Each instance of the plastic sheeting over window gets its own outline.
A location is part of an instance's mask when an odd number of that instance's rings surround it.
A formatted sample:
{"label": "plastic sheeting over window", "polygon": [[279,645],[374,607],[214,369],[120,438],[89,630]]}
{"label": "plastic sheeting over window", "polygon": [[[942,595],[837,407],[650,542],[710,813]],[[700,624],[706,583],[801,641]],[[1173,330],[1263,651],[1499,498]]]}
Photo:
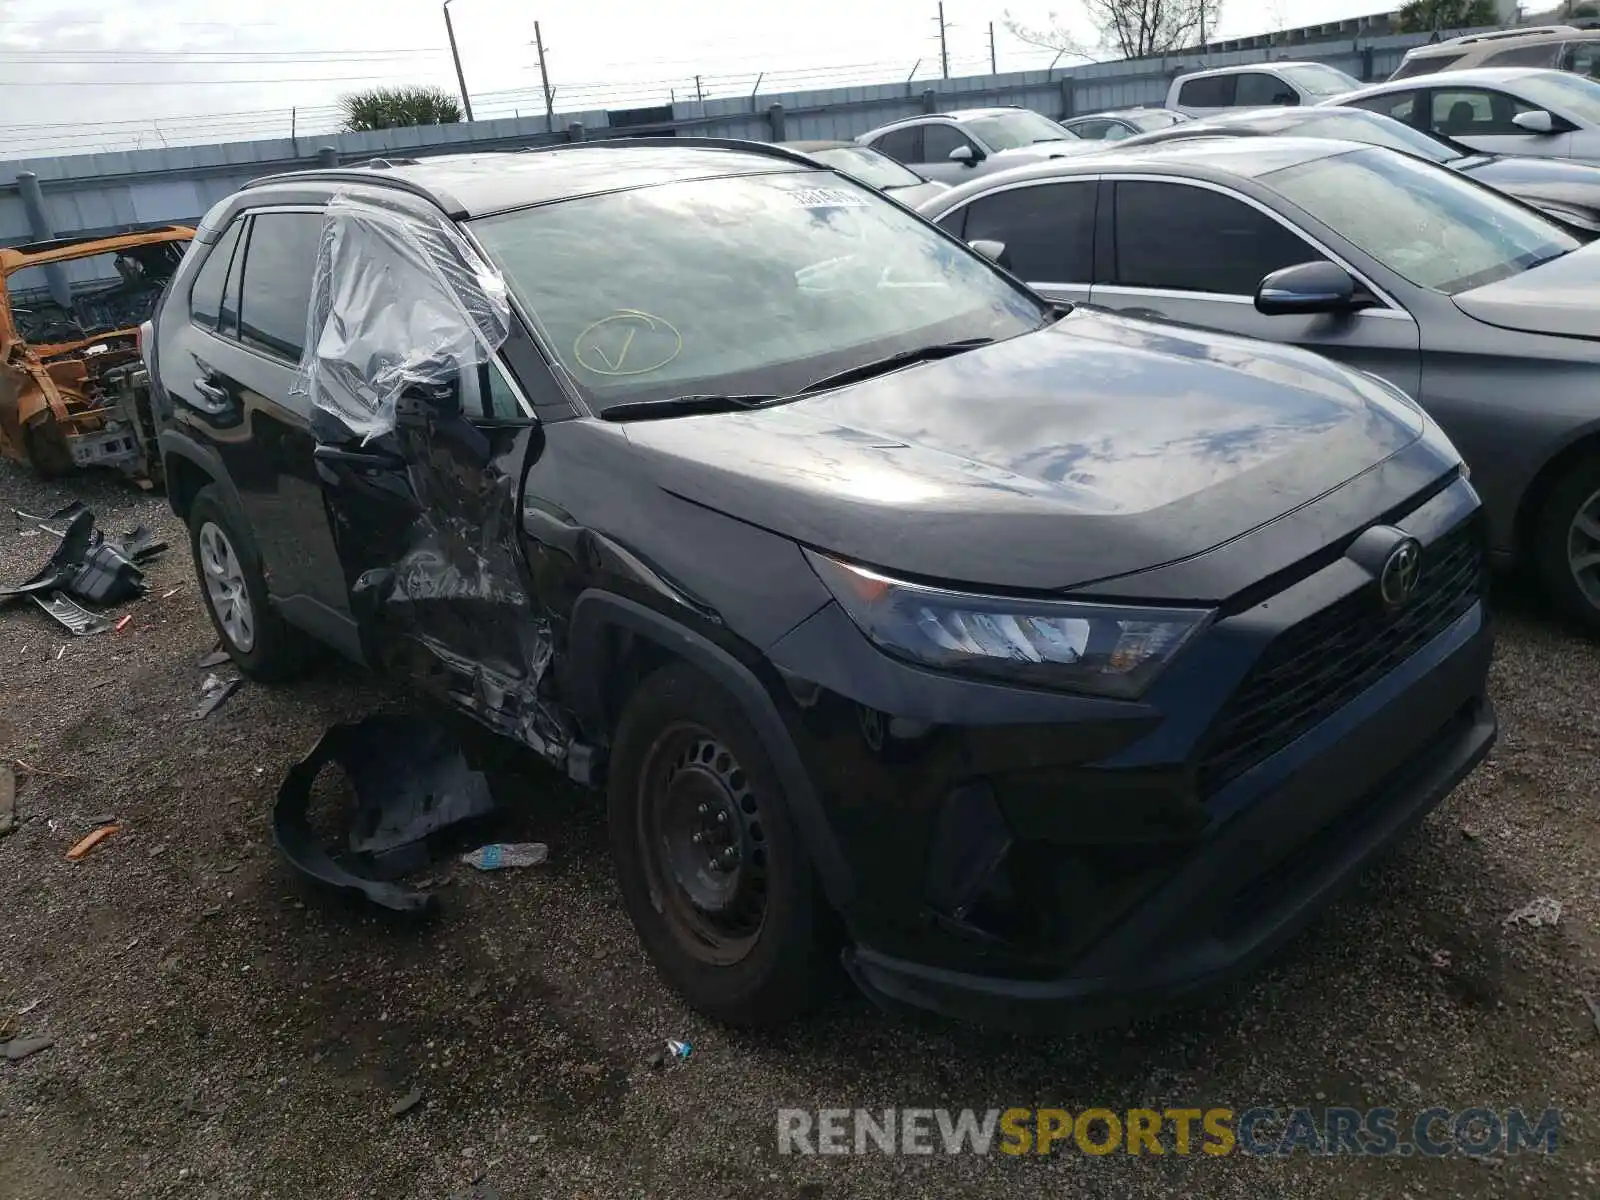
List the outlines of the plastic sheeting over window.
{"label": "plastic sheeting over window", "polygon": [[314,271],[305,345],[294,390],[333,415],[364,440],[394,429],[396,400],[409,388],[451,386],[463,371],[487,363],[508,336],[510,315],[505,282],[445,217],[340,193],[328,205]]}

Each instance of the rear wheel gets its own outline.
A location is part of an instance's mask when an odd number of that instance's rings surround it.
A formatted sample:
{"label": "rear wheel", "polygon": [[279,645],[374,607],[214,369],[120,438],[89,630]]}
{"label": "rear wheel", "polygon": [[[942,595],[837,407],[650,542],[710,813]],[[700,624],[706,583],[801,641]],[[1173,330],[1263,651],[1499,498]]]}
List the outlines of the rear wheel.
{"label": "rear wheel", "polygon": [[191,504],[189,518],[192,553],[204,603],[226,651],[245,675],[264,682],[289,678],[303,671],[313,657],[313,644],[307,636],[287,624],[269,604],[258,552],[246,531],[229,515],[216,484],[202,487]]}
{"label": "rear wheel", "polygon": [[1556,602],[1591,631],[1600,634],[1600,458],[1590,458],[1573,466],[1555,483],[1540,512],[1534,547],[1540,574]]}
{"label": "rear wheel", "polygon": [[669,983],[699,1010],[727,1023],[756,1026],[782,1023],[808,1008],[827,974],[828,959],[814,877],[776,775],[758,739],[732,699],[703,674],[676,663],[649,676],[629,699],[613,743],[608,785],[609,830],[624,900],[648,952]]}

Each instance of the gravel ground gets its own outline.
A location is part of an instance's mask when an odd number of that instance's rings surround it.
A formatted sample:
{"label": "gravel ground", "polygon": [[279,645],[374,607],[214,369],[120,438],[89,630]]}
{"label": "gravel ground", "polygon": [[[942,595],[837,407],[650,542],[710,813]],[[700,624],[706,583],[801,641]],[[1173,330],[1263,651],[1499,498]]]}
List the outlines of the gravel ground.
{"label": "gravel ground", "polygon": [[[425,925],[390,919],[307,892],[271,849],[269,817],[276,782],[329,723],[401,702],[358,670],[331,665],[292,687],[245,686],[205,722],[192,720],[212,636],[192,576],[185,533],[159,499],[106,479],[44,485],[0,463],[0,580],[22,579],[54,544],[8,516],[13,505],[41,512],[81,495],[113,531],[148,520],[173,543],[124,631],[74,640],[29,605],[0,608],[0,762],[18,760],[19,829],[0,840],[0,1026],[55,1039],[51,1049],[0,1067],[0,1197],[647,1197],[1170,1196],[1595,1196],[1600,1193],[1600,1034],[1582,996],[1600,994],[1600,738],[1594,710],[1600,648],[1562,631],[1534,599],[1505,598],[1493,685],[1504,728],[1496,754],[1356,891],[1264,969],[1201,1008],[1114,1033],[1039,1042],[885,1014],[844,992],[801,1028],[763,1038],[733,1033],[697,1018],[658,982],[621,912],[597,803],[531,766],[509,832],[551,844],[549,865],[487,876],[455,864],[439,871],[443,913]],[[1563,1110],[1559,1153],[1487,1158],[1029,1157],[779,1156],[775,1112],[781,1107],[1285,1107],[1323,1105]],[[1565,905],[1556,928],[1505,926],[1504,917],[1538,895]],[[115,814],[121,830],[76,864],[63,854],[103,814]],[[662,1071],[647,1060],[668,1036],[693,1042],[692,1058]],[[416,1089],[422,1101],[398,1118],[392,1107]]]}

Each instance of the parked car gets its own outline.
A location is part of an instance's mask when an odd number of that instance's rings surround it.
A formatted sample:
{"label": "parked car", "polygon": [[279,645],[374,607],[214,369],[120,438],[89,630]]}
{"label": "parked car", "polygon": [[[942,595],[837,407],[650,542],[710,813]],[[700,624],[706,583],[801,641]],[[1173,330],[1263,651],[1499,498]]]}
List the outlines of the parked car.
{"label": "parked car", "polygon": [[1311,105],[1360,87],[1360,82],[1344,72],[1318,62],[1271,62],[1208,69],[1179,75],[1170,83],[1165,108],[1191,117],[1204,116],[1234,108]]}
{"label": "parked car", "polygon": [[1486,68],[1390,82],[1363,88],[1332,99],[1327,103],[1369,109],[1429,132],[1444,135],[1483,153],[1600,160],[1600,82],[1560,71],[1502,68]]}
{"label": "parked car", "polygon": [[1220,114],[1126,140],[1120,145],[1130,148],[1166,141],[1202,137],[1291,136],[1327,138],[1385,146],[1454,169],[1470,178],[1516,198],[1585,233],[1600,232],[1600,165],[1562,160],[1478,153],[1443,135],[1426,133],[1389,117],[1365,109],[1323,106],[1307,109],[1269,109]]}
{"label": "parked car", "polygon": [[1092,149],[1059,124],[1031,110],[1013,107],[995,107],[934,114],[895,122],[869,131],[855,140],[907,165],[925,177],[950,184],[1043,159]]}
{"label": "parked car", "polygon": [[838,170],[891,196],[902,203],[912,207],[928,200],[948,189],[950,185],[927,179],[878,151],[851,141],[822,140],[818,141],[795,141],[779,143],[787,148],[804,154],[821,165]]}
{"label": "parked car", "polygon": [[1600,310],[1600,250],[1530,210],[1450,171],[1385,148],[1310,138],[1174,140],[1032,167],[955,189],[923,207],[923,214],[959,237],[982,244],[1044,295],[1313,349],[1384,378],[1421,402],[1462,451],[1487,510],[1491,547],[1500,563],[1531,563],[1564,609],[1600,632]]}
{"label": "parked car", "polygon": [[1061,121],[1062,126],[1081,139],[1091,141],[1117,141],[1151,131],[1168,128],[1189,120],[1184,114],[1167,109],[1138,107],[1128,109],[1094,113]]}
{"label": "parked car", "polygon": [[1489,67],[1522,67],[1559,69],[1587,76],[1600,74],[1600,30],[1579,28],[1569,25],[1514,28],[1467,35],[1409,49],[1391,77],[1391,81],[1448,71]]}
{"label": "parked car", "polygon": [[711,1017],[757,1025],[793,1016],[839,957],[871,995],[999,1023],[1058,1029],[1062,1020],[1116,1019],[1236,971],[1287,936],[1474,767],[1494,739],[1479,502],[1444,434],[1391,385],[1298,349],[1083,310],[1063,314],[945,233],[851,179],[779,147],[673,138],[308,171],[257,181],[210,210],[155,322],[170,501],[190,528],[201,589],[229,654],[246,674],[269,679],[298,668],[310,640],[391,671],[604,793],[621,895],[664,977]]}

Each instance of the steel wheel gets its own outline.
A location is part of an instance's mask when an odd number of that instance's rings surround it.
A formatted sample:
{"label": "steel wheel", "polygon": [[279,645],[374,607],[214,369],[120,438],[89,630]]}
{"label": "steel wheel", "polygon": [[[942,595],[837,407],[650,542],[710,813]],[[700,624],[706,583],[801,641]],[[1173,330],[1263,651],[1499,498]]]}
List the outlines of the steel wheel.
{"label": "steel wheel", "polygon": [[682,946],[701,962],[722,967],[740,961],[750,953],[762,930],[767,913],[768,855],[759,802],[747,775],[729,749],[705,728],[693,723],[676,723],[665,728],[650,746],[640,775],[637,836],[652,898]]}
{"label": "steel wheel", "polygon": [[1600,610],[1600,490],[1596,490],[1579,506],[1569,526],[1567,537],[1567,556],[1568,566],[1579,589],[1593,606]]}
{"label": "steel wheel", "polygon": [[255,621],[244,575],[237,555],[225,532],[215,523],[207,521],[200,528],[197,539],[203,579],[212,608],[227,639],[238,652],[248,654],[255,644]]}

